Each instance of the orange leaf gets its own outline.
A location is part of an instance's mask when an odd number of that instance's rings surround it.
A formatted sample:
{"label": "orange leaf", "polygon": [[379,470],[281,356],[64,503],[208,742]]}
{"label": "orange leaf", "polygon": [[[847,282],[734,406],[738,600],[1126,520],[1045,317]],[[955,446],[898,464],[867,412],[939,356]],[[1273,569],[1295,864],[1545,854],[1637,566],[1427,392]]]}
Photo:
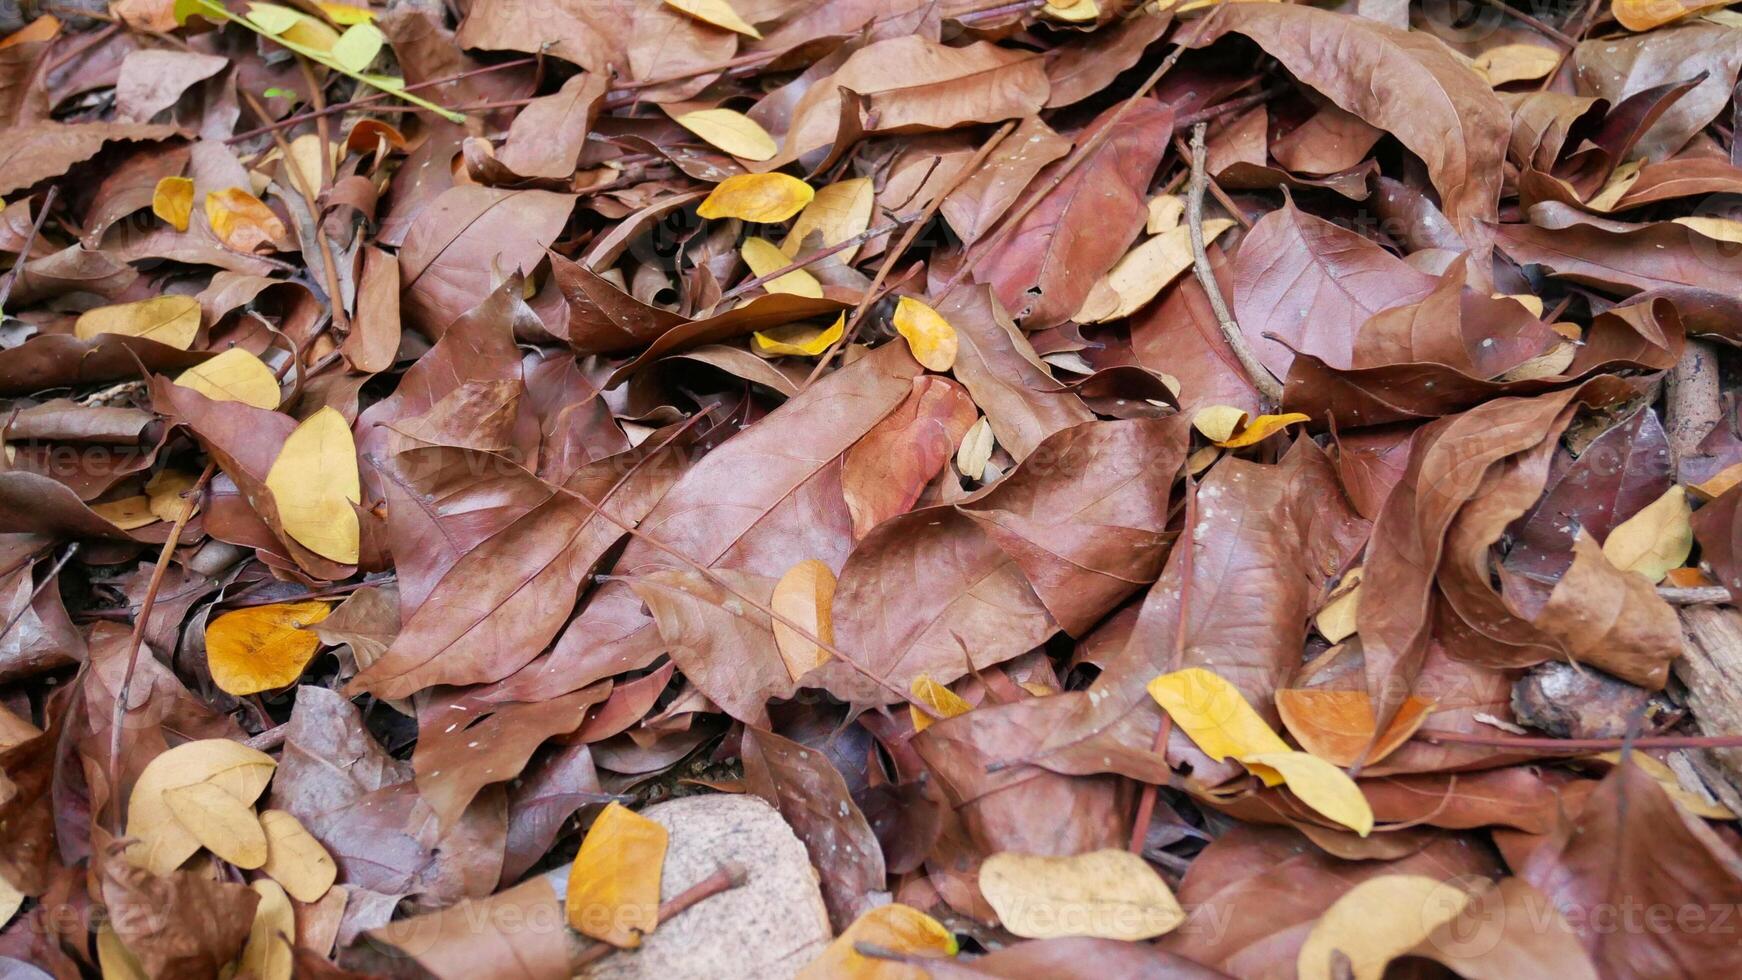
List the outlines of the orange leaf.
{"label": "orange leaf", "polygon": [[[1339,766],[1353,766],[1373,738],[1376,721],[1370,697],[1365,691],[1297,689],[1278,690],[1275,697],[1279,713],[1287,729],[1309,753]],[[1435,703],[1419,696],[1409,696],[1366,760],[1369,765],[1379,762],[1409,739],[1421,727]]]}
{"label": "orange leaf", "polygon": [[658,924],[661,874],[668,841],[667,828],[614,802],[608,805],[589,830],[571,867],[566,896],[566,913],[569,924],[583,934],[622,948],[635,948]]}
{"label": "orange leaf", "polygon": [[228,247],[236,251],[252,254],[264,245],[269,246],[286,235],[286,228],[275,213],[263,202],[252,194],[240,188],[233,187],[208,193],[205,200],[205,211],[215,234]]}
{"label": "orange leaf", "polygon": [[936,719],[919,710],[916,706],[910,705],[909,709],[916,733],[923,731],[937,720],[955,717],[971,710],[973,706],[948,687],[935,681],[929,674],[921,674],[912,681],[910,688],[913,696],[936,712]]}
{"label": "orange leaf", "polygon": [[[827,565],[817,559],[807,559],[796,564],[786,572],[775,586],[771,599],[771,608],[782,616],[805,628],[824,642],[833,644],[831,610],[837,580]],[[777,647],[794,681],[831,657],[826,650],[779,621],[772,621],[772,628]]]}
{"label": "orange leaf", "polygon": [[160,179],[154,189],[152,200],[152,212],[180,232],[185,232],[188,228],[193,205],[194,183],[191,178],[173,176]]}
{"label": "orange leaf", "polygon": [[908,342],[915,359],[929,370],[943,372],[952,369],[957,354],[959,341],[953,326],[938,312],[926,304],[910,297],[903,296],[899,300],[893,318],[894,327]]}
{"label": "orange leaf", "polygon": [[217,686],[228,693],[239,696],[285,687],[298,679],[321,643],[315,633],[298,628],[323,621],[330,612],[327,602],[305,601],[242,608],[219,616],[206,629],[208,667]]}

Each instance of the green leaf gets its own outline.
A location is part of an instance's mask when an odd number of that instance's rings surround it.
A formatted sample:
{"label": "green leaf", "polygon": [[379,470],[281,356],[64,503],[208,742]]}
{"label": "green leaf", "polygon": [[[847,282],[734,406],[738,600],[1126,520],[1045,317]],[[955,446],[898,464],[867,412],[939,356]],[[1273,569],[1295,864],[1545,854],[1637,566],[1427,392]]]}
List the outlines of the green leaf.
{"label": "green leaf", "polygon": [[297,98],[297,93],[292,90],[274,86],[266,89],[261,94],[267,98],[289,98],[293,99]]}
{"label": "green leaf", "polygon": [[250,3],[248,18],[254,26],[264,33],[273,36],[281,34],[297,24],[304,15],[294,9],[275,4],[265,3]]}
{"label": "green leaf", "polygon": [[228,19],[227,11],[218,3],[213,0],[174,0],[173,15],[178,25],[185,25],[191,17],[198,16],[216,23],[220,23]]}
{"label": "green leaf", "polygon": [[372,23],[359,23],[348,28],[330,50],[335,63],[352,72],[361,72],[375,60],[385,41],[384,33]]}

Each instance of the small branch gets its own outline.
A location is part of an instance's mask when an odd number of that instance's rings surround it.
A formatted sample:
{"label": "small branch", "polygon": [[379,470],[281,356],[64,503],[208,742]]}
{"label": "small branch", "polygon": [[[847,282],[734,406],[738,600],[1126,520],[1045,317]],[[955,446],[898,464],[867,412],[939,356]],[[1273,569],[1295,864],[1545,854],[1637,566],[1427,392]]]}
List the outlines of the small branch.
{"label": "small branch", "polygon": [[288,722],[265,730],[242,742],[248,747],[258,751],[267,752],[282,746],[286,741],[288,726]]}
{"label": "small branch", "polygon": [[1509,5],[1500,0],[1482,0],[1485,4],[1527,25],[1555,41],[1569,50],[1577,47],[1578,42],[1563,32],[1532,15]]}
{"label": "small branch", "polygon": [[1679,606],[1718,604],[1727,604],[1733,601],[1729,592],[1724,586],[1709,586],[1687,587],[1660,586],[1657,590],[1658,596],[1669,604]]}
{"label": "small branch", "polygon": [[1228,307],[1217,282],[1207,254],[1203,231],[1203,198],[1207,184],[1205,136],[1208,124],[1200,122],[1194,125],[1190,146],[1191,156],[1191,174],[1186,205],[1186,215],[1194,258],[1194,272],[1209,300],[1224,338],[1250,380],[1265,402],[1272,405],[1280,404],[1284,392],[1279,382],[1255,356]]}
{"label": "small branch", "polygon": [[35,586],[27,600],[0,630],[0,639],[4,638],[26,613],[30,611],[38,597],[55,578],[72,557],[78,552],[80,545],[74,541],[56,561],[42,581]]}
{"label": "small branch", "polygon": [[1718,736],[1646,736],[1635,738],[1564,739],[1549,737],[1528,737],[1467,733],[1423,731],[1416,734],[1414,739],[1434,744],[1456,744],[1515,749],[1526,751],[1562,751],[1577,754],[1617,750],[1626,747],[1638,749],[1742,748],[1742,735]]}
{"label": "small branch", "polygon": [[1700,442],[1722,421],[1723,415],[1717,350],[1710,341],[1688,337],[1680,358],[1666,379],[1665,389],[1665,421],[1672,465],[1678,469],[1685,459],[1697,455]]}
{"label": "small branch", "polygon": [[3,314],[5,306],[16,282],[22,275],[32,249],[49,212],[58,194],[58,186],[50,186],[45,195],[43,203],[17,257],[0,287],[0,314]]}
{"label": "small branch", "polygon": [[[748,871],[741,865],[729,861],[688,889],[660,905],[657,919],[662,923],[674,918],[691,907],[706,899],[741,886],[748,881]],[[618,951],[618,947],[603,941],[594,941],[570,958],[571,971],[578,974],[582,968]]]}

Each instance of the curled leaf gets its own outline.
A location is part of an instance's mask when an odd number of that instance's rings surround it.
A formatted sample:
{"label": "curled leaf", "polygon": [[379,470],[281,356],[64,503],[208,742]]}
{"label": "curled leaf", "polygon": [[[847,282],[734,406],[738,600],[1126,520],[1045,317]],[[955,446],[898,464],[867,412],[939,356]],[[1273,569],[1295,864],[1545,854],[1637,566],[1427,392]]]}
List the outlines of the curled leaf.
{"label": "curled leaf", "polygon": [[1284,689],[1276,692],[1276,705],[1286,728],[1305,749],[1316,756],[1338,766],[1352,766],[1365,755],[1367,765],[1376,764],[1407,741],[1423,724],[1434,707],[1434,701],[1413,695],[1406,699],[1379,740],[1373,740],[1377,721],[1370,696],[1366,691],[1305,689]]}
{"label": "curled leaf", "polygon": [[952,325],[932,307],[911,297],[904,296],[899,299],[893,318],[894,327],[907,341],[915,359],[929,370],[940,372],[949,371],[954,364],[958,349],[958,337]]}
{"label": "curled leaf", "polygon": [[765,356],[798,356],[815,357],[824,353],[844,335],[845,314],[841,314],[829,328],[820,328],[806,324],[795,324],[754,332],[753,337],[756,352]]}
{"label": "curled leaf", "polygon": [[330,611],[327,602],[306,601],[247,607],[222,614],[212,621],[206,631],[208,666],[216,686],[232,695],[241,696],[284,687],[297,681],[321,643],[316,633],[299,628],[323,621]]}

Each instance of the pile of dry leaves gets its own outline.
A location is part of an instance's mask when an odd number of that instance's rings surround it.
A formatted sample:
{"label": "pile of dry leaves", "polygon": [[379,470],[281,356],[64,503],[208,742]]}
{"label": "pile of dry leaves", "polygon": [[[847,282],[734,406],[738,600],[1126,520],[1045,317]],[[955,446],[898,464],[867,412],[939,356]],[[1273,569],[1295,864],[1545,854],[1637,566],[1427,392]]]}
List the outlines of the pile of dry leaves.
{"label": "pile of dry leaves", "polygon": [[10,978],[602,977],[1669,977],[1742,972],[1742,485],[1742,140],[1742,12],[1719,0],[1327,0],[1310,3],[1101,0],[32,0],[0,9],[0,438],[0,975]]}

